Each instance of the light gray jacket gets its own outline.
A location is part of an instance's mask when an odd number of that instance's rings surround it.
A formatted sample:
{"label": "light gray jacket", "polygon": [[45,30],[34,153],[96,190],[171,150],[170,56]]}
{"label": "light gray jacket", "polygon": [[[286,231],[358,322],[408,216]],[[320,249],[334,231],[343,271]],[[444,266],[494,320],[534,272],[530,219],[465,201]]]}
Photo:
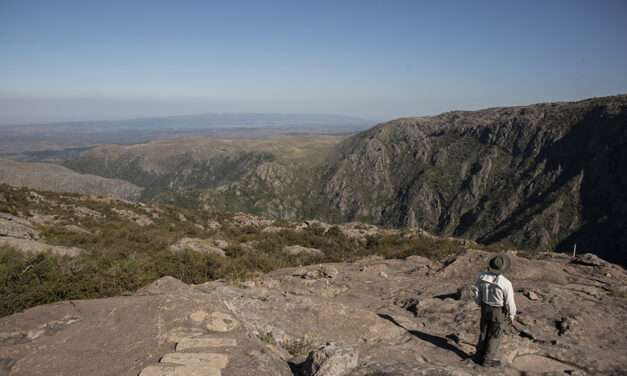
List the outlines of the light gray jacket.
{"label": "light gray jacket", "polygon": [[517,308],[515,303],[513,287],[510,281],[502,275],[489,272],[481,272],[474,286],[473,291],[475,298],[478,303],[482,302],[488,305],[496,307],[505,307],[511,321],[513,321],[515,317]]}

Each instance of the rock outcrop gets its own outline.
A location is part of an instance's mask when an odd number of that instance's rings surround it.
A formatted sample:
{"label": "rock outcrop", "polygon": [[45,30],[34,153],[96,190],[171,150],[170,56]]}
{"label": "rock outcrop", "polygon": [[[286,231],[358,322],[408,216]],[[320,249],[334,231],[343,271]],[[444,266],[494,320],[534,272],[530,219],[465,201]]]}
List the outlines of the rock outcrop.
{"label": "rock outcrop", "polygon": [[[311,375],[324,376],[414,375],[530,375],[545,372],[576,375],[619,375],[627,366],[627,338],[627,299],[612,292],[627,283],[627,273],[615,265],[590,266],[570,262],[570,258],[553,254],[541,254],[532,259],[512,253],[511,278],[520,312],[513,326],[507,328],[500,353],[504,366],[497,369],[484,369],[470,360],[478,333],[479,308],[463,291],[484,267],[491,253],[466,250],[439,263],[417,256],[401,260],[366,259],[355,263],[340,263],[279,270],[243,283],[233,284],[217,281],[196,285],[187,285],[172,278],[160,279],[132,296],[66,302],[40,306],[0,319],[0,366],[11,376],[61,374],[65,375],[120,376],[212,375],[225,376],[261,375],[276,376]],[[335,271],[331,273],[318,273],[322,269]],[[532,290],[537,299],[527,298]]]}
{"label": "rock outcrop", "polygon": [[309,353],[308,357],[304,364],[302,372],[304,376],[344,376],[349,375],[352,370],[358,366],[358,354],[352,347],[342,347],[333,343],[329,343],[316,350]]}
{"label": "rock outcrop", "polygon": [[23,239],[39,239],[39,233],[28,220],[6,213],[0,212],[0,237],[9,237]]}
{"label": "rock outcrop", "polygon": [[71,247],[52,245],[40,241],[7,237],[0,237],[0,247],[7,247],[26,253],[32,253],[34,254],[50,252],[52,254],[60,256],[67,256],[74,257],[79,255],[83,250],[77,247]]}
{"label": "rock outcrop", "polygon": [[321,256],[325,254],[320,250],[315,248],[305,247],[298,245],[293,245],[291,246],[287,246],[283,248],[283,252],[289,255],[296,256]]}
{"label": "rock outcrop", "polygon": [[67,247],[48,244],[40,240],[40,234],[31,221],[6,213],[0,212],[0,247],[8,247],[22,252],[35,254],[49,252],[56,255],[73,257],[79,255],[82,249],[75,247]]}
{"label": "rock outcrop", "polygon": [[174,244],[170,246],[170,250],[177,252],[188,250],[200,253],[210,254],[218,256],[225,257],[226,255],[225,250],[228,246],[228,243],[223,240],[215,239],[206,239],[190,238],[186,237],[179,240]]}

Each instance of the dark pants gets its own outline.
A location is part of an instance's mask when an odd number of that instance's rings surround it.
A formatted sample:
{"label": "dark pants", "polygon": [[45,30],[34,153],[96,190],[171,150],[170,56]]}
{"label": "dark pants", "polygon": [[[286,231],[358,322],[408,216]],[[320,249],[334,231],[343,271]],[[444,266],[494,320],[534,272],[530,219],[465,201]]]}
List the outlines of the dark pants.
{"label": "dark pants", "polygon": [[505,313],[503,307],[493,307],[486,304],[481,304],[480,335],[478,343],[476,347],[476,358],[481,364],[485,361],[495,360],[500,343],[505,321]]}

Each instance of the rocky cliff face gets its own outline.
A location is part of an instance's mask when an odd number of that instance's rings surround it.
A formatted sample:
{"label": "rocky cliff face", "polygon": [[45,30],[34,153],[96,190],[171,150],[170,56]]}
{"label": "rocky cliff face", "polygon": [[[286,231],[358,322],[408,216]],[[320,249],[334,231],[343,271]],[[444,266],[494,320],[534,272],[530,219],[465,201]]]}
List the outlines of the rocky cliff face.
{"label": "rocky cliff face", "polygon": [[393,226],[416,226],[436,233],[467,237],[486,243],[503,242],[531,248],[571,249],[576,242],[579,249],[591,250],[613,260],[626,261],[627,230],[627,95],[567,103],[541,104],[523,107],[497,108],[471,112],[452,112],[433,117],[400,119],[379,125],[346,141],[339,146],[323,174],[322,200],[329,201],[324,215],[336,221],[357,220]]}
{"label": "rocky cliff face", "polygon": [[591,251],[611,260],[627,264],[627,153],[627,95],[567,103],[553,103],[465,112],[452,112],[433,117],[405,118],[382,124],[347,139],[328,136],[305,136],[250,140],[218,140],[203,138],[163,141],[127,146],[99,146],[67,160],[65,165],[80,172],[127,180],[145,189],[142,195],[143,200],[173,203],[189,207],[201,207],[210,212],[241,211],[284,219],[319,219],[331,222],[357,221],[396,227],[417,227],[439,235],[463,237],[489,244],[496,243],[519,247],[570,251],[576,243],[579,251]]}

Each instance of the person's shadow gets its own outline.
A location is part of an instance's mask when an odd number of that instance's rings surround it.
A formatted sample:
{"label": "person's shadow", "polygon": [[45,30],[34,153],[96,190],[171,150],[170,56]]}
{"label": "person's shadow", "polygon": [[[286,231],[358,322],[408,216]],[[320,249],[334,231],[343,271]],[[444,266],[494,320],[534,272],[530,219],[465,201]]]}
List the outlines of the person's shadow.
{"label": "person's shadow", "polygon": [[471,358],[471,356],[459,348],[450,343],[447,338],[434,335],[426,333],[421,331],[409,329],[406,328],[395,320],[392,316],[385,314],[378,314],[378,316],[389,321],[405,330],[410,334],[419,339],[430,343],[443,349],[450,351],[454,353],[463,360]]}

